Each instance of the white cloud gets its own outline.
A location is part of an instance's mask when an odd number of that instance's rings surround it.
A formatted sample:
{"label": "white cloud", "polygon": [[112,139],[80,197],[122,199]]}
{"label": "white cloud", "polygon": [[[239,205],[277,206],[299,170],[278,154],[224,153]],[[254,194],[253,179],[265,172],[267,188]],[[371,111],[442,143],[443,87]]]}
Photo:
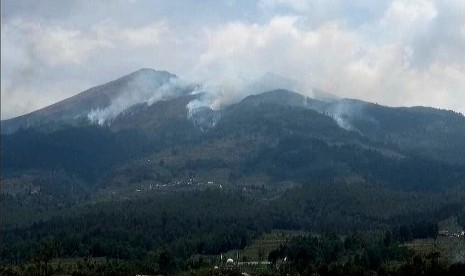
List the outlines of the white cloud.
{"label": "white cloud", "polygon": [[424,0],[393,0],[387,10],[383,19],[382,20],[386,22],[390,25],[398,25],[407,26],[418,22],[422,23],[433,19],[437,16],[437,12],[434,4],[432,1]]}
{"label": "white cloud", "polygon": [[243,98],[243,94],[237,93],[244,85],[268,72],[272,72],[284,76],[290,76],[302,83],[307,84],[307,89],[301,93],[311,94],[312,90],[309,86],[314,85],[328,89],[332,88],[333,80],[340,71],[340,63],[346,63],[353,59],[357,52],[358,45],[355,37],[342,26],[336,22],[329,22],[316,29],[308,30],[299,27],[299,17],[277,16],[265,24],[261,25],[255,24],[231,23],[209,33],[207,38],[208,44],[207,48],[193,74],[207,80],[216,80],[216,85],[222,85],[226,92],[222,93],[218,100],[224,104]]}
{"label": "white cloud", "polygon": [[113,22],[109,21],[102,22],[92,27],[89,31],[85,31],[77,29],[68,29],[58,26],[45,26],[39,23],[16,20],[16,21],[5,25],[3,29],[5,39],[12,39],[18,42],[18,47],[23,47],[25,52],[30,51],[29,55],[33,55],[41,60],[46,64],[53,65],[64,63],[80,63],[87,60],[94,53],[99,50],[112,47],[133,47],[152,46],[158,44],[161,40],[166,29],[163,22],[158,22],[138,28],[121,28]]}
{"label": "white cloud", "polygon": [[99,41],[102,45],[106,45],[114,47],[134,47],[153,46],[159,44],[167,31],[166,24],[162,21],[137,28],[122,28],[113,22],[111,21],[106,21],[100,23],[93,27],[91,31],[96,41]]}
{"label": "white cloud", "polygon": [[[139,53],[146,52],[146,47],[152,50],[160,44],[168,34],[164,21],[159,21],[133,28],[125,27],[123,28],[111,20],[102,21],[87,29],[67,28],[57,25],[49,25],[38,22],[31,22],[20,19],[16,19],[2,25],[1,33],[2,37],[2,84],[1,91],[2,119],[26,113],[61,100],[85,89],[92,82],[87,79],[77,78],[76,74],[85,74],[85,72],[91,72],[97,60],[103,62],[107,71],[109,65],[120,63],[121,53],[126,51]],[[113,56],[108,59],[104,56],[113,51]],[[106,75],[103,80],[109,80]],[[145,59],[148,57],[139,57]],[[129,56],[126,61],[130,60]]]}
{"label": "white cloud", "polygon": [[[244,97],[249,91],[238,92],[249,81],[268,72],[297,79],[303,86],[299,92],[312,95],[312,86],[344,97],[357,98],[389,105],[426,105],[465,111],[465,94],[463,90],[465,86],[465,64],[459,59],[445,62],[438,57],[447,53],[451,46],[445,40],[443,46],[437,50],[423,67],[418,67],[415,62],[418,57],[417,39],[429,34],[429,29],[433,29],[438,12],[431,1],[394,1],[374,24],[361,26],[357,29],[351,29],[341,21],[329,21],[316,27],[309,27],[301,23],[306,19],[301,16],[277,16],[263,24],[234,22],[209,31],[207,38],[207,48],[202,56],[195,72],[204,77],[217,80],[216,86],[223,86],[223,90],[216,89],[213,93],[217,96],[213,102],[213,106],[230,103]],[[397,35],[382,36],[379,32],[396,30]]]}
{"label": "white cloud", "polygon": [[285,6],[297,11],[307,11],[310,7],[310,2],[312,1],[306,0],[259,0],[259,5],[263,8],[278,8],[284,6]]}
{"label": "white cloud", "polygon": [[81,31],[64,29],[58,26],[54,27],[44,26],[39,23],[27,22],[20,20],[15,21],[2,27],[2,33],[5,39],[14,41],[19,50],[23,51],[21,57],[29,56],[35,59],[39,59],[45,63],[52,65],[60,63],[79,63],[88,57],[89,53],[98,46],[96,42],[91,40],[83,35]]}
{"label": "white cloud", "polygon": [[387,45],[367,52],[363,59],[348,64],[340,80],[340,86],[346,86],[345,91],[341,91],[341,96],[359,98],[380,103],[397,106],[426,105],[464,111],[465,95],[460,88],[465,86],[465,72],[463,66],[453,65],[443,65],[435,63],[423,70],[410,65],[411,49],[396,45]]}

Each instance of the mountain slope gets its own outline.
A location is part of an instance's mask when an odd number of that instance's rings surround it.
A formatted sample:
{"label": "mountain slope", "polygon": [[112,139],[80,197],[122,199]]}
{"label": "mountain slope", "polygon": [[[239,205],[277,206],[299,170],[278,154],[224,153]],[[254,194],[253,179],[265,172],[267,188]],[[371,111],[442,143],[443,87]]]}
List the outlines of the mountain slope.
{"label": "mountain slope", "polygon": [[[198,108],[193,112],[187,109],[188,104],[202,95],[190,93],[196,88],[179,82],[173,74],[148,69],[142,69],[110,83],[91,89],[69,99],[30,114],[2,122],[2,128],[9,130],[2,134],[2,165],[3,177],[33,170],[58,170],[78,178],[94,188],[105,186],[124,170],[127,175],[118,185],[126,185],[141,174],[157,183],[192,176],[220,175],[226,181],[233,183],[260,177],[271,183],[290,180],[299,183],[323,180],[355,178],[404,189],[438,189],[459,184],[464,180],[465,152],[465,118],[457,113],[427,108],[391,108],[351,99],[312,99],[288,90],[273,90],[247,97],[236,104],[214,111],[207,107]],[[27,127],[24,122],[29,122],[29,129],[12,132]],[[153,163],[147,164],[146,159],[152,159]],[[162,169],[157,163],[166,163]]]}
{"label": "mountain slope", "polygon": [[93,110],[103,109],[108,107],[120,97],[126,93],[136,90],[142,93],[147,92],[143,90],[156,88],[166,83],[171,79],[177,77],[165,71],[158,71],[151,69],[141,69],[130,74],[117,79],[108,83],[91,88],[74,96],[44,108],[25,115],[10,119],[1,122],[1,134],[11,134],[21,129],[36,128],[49,128],[53,129],[60,125],[65,125],[69,124],[74,125],[81,124],[88,121],[88,114]]}
{"label": "mountain slope", "polygon": [[342,99],[312,106],[312,108],[330,116],[343,128],[351,131],[355,131],[370,140],[407,153],[426,157],[445,162],[465,165],[465,143],[463,143],[465,135],[465,117],[461,114],[451,111],[422,107],[413,107],[409,108],[403,107],[393,108],[351,99]]}

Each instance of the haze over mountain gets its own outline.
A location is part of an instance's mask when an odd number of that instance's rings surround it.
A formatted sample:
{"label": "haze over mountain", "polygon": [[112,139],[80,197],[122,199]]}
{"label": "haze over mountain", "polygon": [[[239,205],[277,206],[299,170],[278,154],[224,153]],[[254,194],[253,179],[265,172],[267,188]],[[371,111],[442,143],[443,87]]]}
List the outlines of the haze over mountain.
{"label": "haze over mountain", "polygon": [[[251,138],[247,151],[251,155],[238,163],[250,162],[249,157],[258,154],[265,148],[276,151],[276,156],[267,156],[275,161],[295,150],[294,161],[304,168],[315,168],[308,160],[315,159],[321,171],[331,170],[330,176],[343,168],[344,174],[359,173],[352,162],[342,161],[336,155],[324,161],[319,159],[326,150],[337,152],[350,149],[368,156],[375,156],[403,164],[399,169],[411,158],[426,158],[424,162],[440,162],[446,166],[465,165],[465,143],[465,117],[455,112],[422,107],[402,108],[393,108],[351,99],[339,99],[325,95],[320,98],[310,98],[277,86],[271,91],[257,91],[236,103],[214,110],[210,107],[215,100],[202,84],[191,84],[168,72],[149,69],[142,69],[111,82],[87,90],[70,98],[26,115],[2,121],[2,148],[3,168],[7,171],[21,169],[33,169],[37,166],[48,167],[47,162],[28,162],[40,156],[35,150],[58,153],[48,161],[53,168],[64,166],[66,172],[74,174],[76,170],[96,177],[106,173],[97,162],[99,169],[90,166],[92,173],[79,168],[105,158],[98,151],[110,152],[117,157],[104,162],[107,169],[137,157],[156,155],[166,149],[176,147],[211,151],[219,141],[229,140],[232,146]],[[286,81],[269,74],[253,87],[257,88],[274,85],[285,85]],[[76,148],[64,144],[62,149],[54,139],[65,139],[70,133],[83,138],[72,142]],[[280,146],[288,139],[297,139],[291,148],[281,152]],[[79,163],[69,163],[67,168],[64,156],[82,156]],[[306,152],[304,148],[314,143],[324,147],[319,150]],[[230,158],[213,151],[210,160],[221,160]],[[100,143],[106,144],[102,148],[94,149]]]}
{"label": "haze over mountain", "polygon": [[316,90],[314,99],[278,86],[290,84],[270,74],[248,89],[266,87],[267,91],[249,91],[246,97],[234,103],[216,108],[211,87],[188,82],[168,72],[142,69],[110,82],[87,90],[70,98],[29,114],[1,122],[1,167],[3,223],[2,234],[7,242],[2,252],[6,263],[30,260],[30,254],[50,238],[58,243],[63,257],[108,257],[120,260],[137,260],[162,247],[172,248],[181,264],[195,254],[218,254],[234,248],[242,248],[259,235],[277,229],[347,234],[356,231],[391,231],[400,241],[435,236],[437,221],[456,216],[464,224],[463,200],[465,196],[465,116],[455,112],[423,107],[387,107],[354,99],[340,99]]}

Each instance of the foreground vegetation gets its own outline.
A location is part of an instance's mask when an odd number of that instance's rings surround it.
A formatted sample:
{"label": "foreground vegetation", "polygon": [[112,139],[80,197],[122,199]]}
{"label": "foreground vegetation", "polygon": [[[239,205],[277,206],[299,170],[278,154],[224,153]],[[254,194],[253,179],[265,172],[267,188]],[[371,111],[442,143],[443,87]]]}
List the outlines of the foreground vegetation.
{"label": "foreground vegetation", "polygon": [[172,251],[165,249],[152,253],[140,260],[128,260],[101,258],[56,259],[55,257],[59,249],[56,244],[45,244],[34,255],[30,262],[19,265],[0,268],[1,275],[122,275],[155,274],[172,275],[176,274],[191,275],[244,275],[244,273],[252,275],[411,275],[465,275],[465,263],[449,263],[441,260],[441,252],[436,251],[426,254],[420,254],[409,249],[400,242],[393,239],[390,232],[364,234],[356,233],[343,237],[332,234],[319,236],[309,234],[305,235],[295,234],[287,236],[282,234],[281,238],[288,237],[278,247],[268,253],[267,262],[263,264],[259,262],[254,263],[240,262],[228,263],[219,256],[205,255],[199,255],[191,256],[182,268]]}
{"label": "foreground vegetation", "polygon": [[[94,203],[90,202],[55,211],[46,219],[40,219],[25,225],[6,224],[2,231],[2,262],[4,275],[97,275],[178,274],[188,270],[190,274],[236,273],[244,268],[223,268],[219,255],[235,257],[227,252],[234,249],[243,250],[250,247],[263,233],[299,233],[291,235],[285,234],[270,246],[262,248],[255,246],[256,258],[242,253],[239,261],[270,261],[273,265],[245,268],[253,273],[304,275],[315,273],[323,275],[359,275],[363,272],[384,275],[395,275],[418,270],[445,273],[463,269],[461,265],[442,260],[443,252],[419,252],[417,256],[409,244],[420,239],[437,239],[440,221],[453,216],[458,217],[459,227],[463,227],[463,206],[452,201],[446,204],[437,196],[432,201],[428,194],[403,192],[387,190],[373,184],[340,182],[336,183],[311,183],[290,189],[278,196],[265,189],[215,188],[173,191],[169,193],[151,194],[124,200],[111,200]],[[376,200],[377,193],[381,193],[384,200]]]}

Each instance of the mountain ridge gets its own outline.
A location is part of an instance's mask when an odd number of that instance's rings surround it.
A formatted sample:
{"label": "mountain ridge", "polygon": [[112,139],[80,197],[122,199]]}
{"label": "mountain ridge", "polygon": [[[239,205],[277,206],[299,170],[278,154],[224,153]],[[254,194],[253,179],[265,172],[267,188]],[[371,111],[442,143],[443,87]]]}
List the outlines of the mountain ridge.
{"label": "mountain ridge", "polygon": [[[80,119],[79,124],[93,119],[90,116],[90,112],[107,108],[121,95],[128,91],[128,83],[135,81],[141,82],[137,78],[141,76],[148,75],[148,79],[156,79],[160,86],[166,83],[171,79],[177,79],[177,76],[167,71],[160,71],[149,68],[142,68],[131,73],[104,84],[90,88],[73,96],[48,106],[20,116],[1,121],[1,130],[2,134],[10,134],[15,132],[20,129],[26,129],[32,127],[39,127],[51,122],[60,122],[73,125],[76,119]],[[265,104],[273,103],[281,105],[287,105],[305,107],[332,116],[339,125],[347,130],[357,130],[341,117],[341,113],[345,116],[352,112],[345,112],[344,109],[354,109],[358,108],[362,105],[378,105],[356,99],[342,98],[338,98],[332,95],[319,90],[315,90],[315,98],[308,97],[292,90],[281,88],[277,88],[266,91],[254,91],[255,93],[240,100],[239,102],[246,102],[250,104]],[[443,116],[444,112],[450,111],[428,107],[419,106],[409,107],[388,107],[380,105],[380,107],[404,110],[431,112]],[[124,111],[139,103],[136,101],[119,112]],[[194,90],[195,88],[184,83],[185,90]],[[460,117],[461,114],[451,111]],[[266,78],[270,78],[270,74],[268,74]]]}
{"label": "mountain ridge", "polygon": [[[198,86],[179,81],[176,75],[166,72],[146,68],[139,70],[108,83],[87,90],[73,97],[32,113],[2,122],[2,139],[20,129],[28,129],[52,134],[58,130],[69,130],[79,134],[79,129],[97,128],[96,133],[113,132],[102,136],[113,135],[120,136],[119,132],[126,133],[133,131],[141,136],[134,141],[147,141],[161,139],[159,145],[171,145],[175,147],[177,141],[192,143],[198,143],[197,139],[205,139],[212,135],[216,135],[214,139],[225,139],[224,135],[256,135],[260,137],[270,134],[271,129],[283,137],[277,136],[277,141],[289,134],[295,135],[301,132],[300,127],[306,128],[312,136],[332,144],[359,144],[366,148],[373,148],[380,152],[388,152],[396,156],[419,156],[453,164],[465,164],[465,146],[463,142],[465,135],[465,119],[463,115],[437,109],[421,107],[403,107],[393,108],[354,99],[330,99],[322,100],[308,97],[287,89],[275,89],[248,96],[236,103],[213,111],[207,104],[189,110],[189,104],[194,100],[202,100],[203,94],[198,92]],[[93,95],[102,95],[103,103],[96,100],[90,106],[86,103],[93,99]],[[103,121],[92,121],[89,115],[93,112]],[[313,126],[307,122],[313,122],[320,127]],[[118,95],[112,99],[107,95]],[[70,114],[64,114],[71,109]],[[341,129],[336,131],[335,126]]]}
{"label": "mountain ridge", "polygon": [[177,76],[166,71],[159,71],[148,68],[143,68],[126,75],[118,78],[107,83],[95,86],[68,98],[45,107],[20,116],[1,121],[1,130],[2,134],[10,134],[15,132],[20,129],[25,129],[43,124],[62,121],[66,124],[72,124],[76,118],[84,118],[92,109],[103,108],[109,106],[113,100],[123,93],[126,86],[132,81],[138,77],[145,74],[150,74],[155,78],[160,78],[164,83],[170,78],[176,78]]}

